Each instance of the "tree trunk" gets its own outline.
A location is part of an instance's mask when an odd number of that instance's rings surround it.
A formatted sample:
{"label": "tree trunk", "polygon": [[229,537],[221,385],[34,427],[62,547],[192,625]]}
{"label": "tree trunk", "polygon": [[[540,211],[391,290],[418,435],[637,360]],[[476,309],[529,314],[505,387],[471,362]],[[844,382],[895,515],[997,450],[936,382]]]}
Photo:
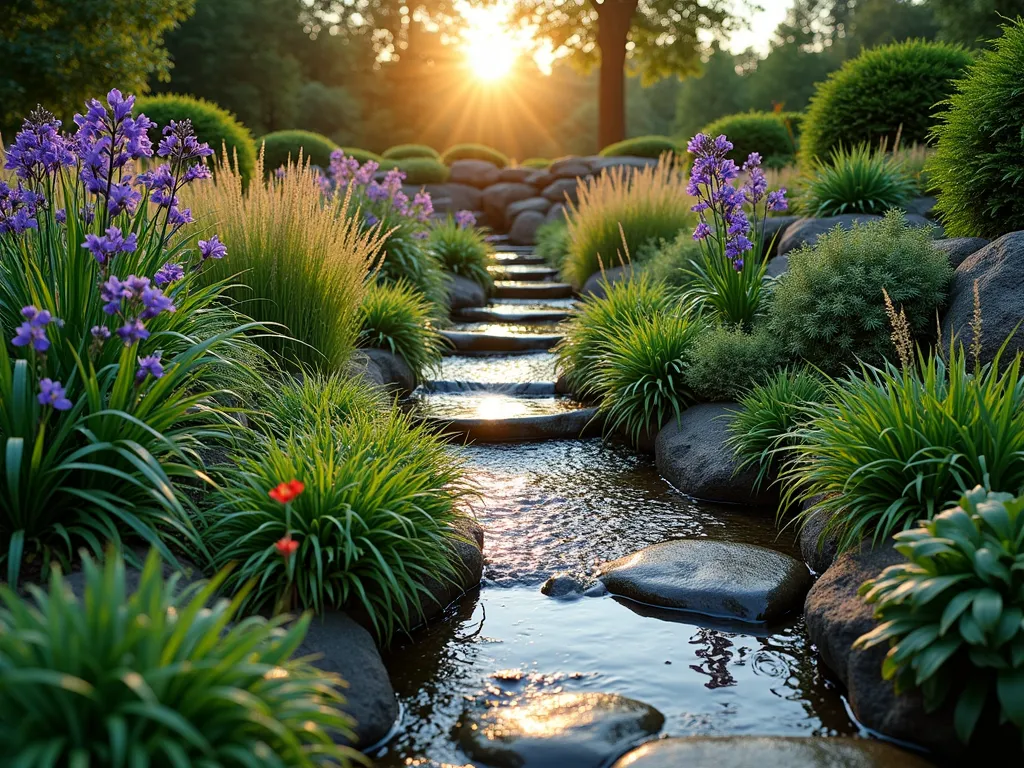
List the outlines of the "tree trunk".
{"label": "tree trunk", "polygon": [[633,16],[639,0],[605,0],[601,4],[595,5],[598,15],[597,44],[600,50],[599,99],[599,125],[598,129],[599,149],[625,138],[625,77],[624,72],[627,40]]}

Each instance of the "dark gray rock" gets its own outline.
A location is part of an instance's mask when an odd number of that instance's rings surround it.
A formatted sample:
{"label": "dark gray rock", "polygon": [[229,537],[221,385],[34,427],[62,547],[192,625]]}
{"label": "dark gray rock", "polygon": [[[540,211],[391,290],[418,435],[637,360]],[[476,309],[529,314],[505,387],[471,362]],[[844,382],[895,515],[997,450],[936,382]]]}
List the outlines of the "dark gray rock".
{"label": "dark gray rock", "polygon": [[560,202],[552,205],[548,211],[545,218],[545,222],[558,221],[564,221],[567,214],[567,207],[564,203]]}
{"label": "dark gray rock", "polygon": [[532,185],[510,182],[503,182],[487,187],[483,192],[482,201],[484,210],[492,224],[502,230],[506,229],[511,222],[506,218],[506,211],[512,203],[536,196],[536,191]]}
{"label": "dark gray rock", "polygon": [[567,199],[575,204],[578,200],[578,181],[575,179],[558,179],[546,187],[543,191],[543,196],[553,202],[559,202],[564,203]]}
{"label": "dark gray rock", "polygon": [[487,297],[484,288],[474,281],[460,275],[445,273],[449,308],[452,311],[470,307],[481,307],[487,305]]}
{"label": "dark gray rock", "polygon": [[631,278],[633,269],[632,264],[628,264],[605,269],[603,273],[598,271],[588,279],[581,290],[581,296],[593,296],[597,298],[607,298],[606,286],[615,284]]}
{"label": "dark gray rock", "polygon": [[1024,232],[1014,232],[1001,237],[965,259],[955,271],[947,309],[942,326],[944,344],[953,336],[969,348],[973,341],[971,323],[974,312],[974,285],[977,281],[982,320],[981,357],[983,363],[990,362],[1006,339],[1014,333],[1005,353],[1007,360],[1024,348],[1024,256]]}
{"label": "dark gray rock", "polygon": [[799,220],[799,216],[773,216],[764,220],[764,243],[768,249],[767,256],[769,259],[777,254],[784,230],[795,222]]}
{"label": "dark gray rock", "polygon": [[408,396],[416,387],[418,382],[415,374],[403,358],[389,351],[380,349],[364,349],[363,351],[377,367],[381,373],[383,384],[387,389],[400,396]]}
{"label": "dark gray rock", "polygon": [[509,243],[513,245],[533,245],[536,241],[536,231],[546,222],[545,213],[533,210],[527,210],[516,215],[509,230]]}
{"label": "dark gray rock", "polygon": [[529,183],[529,178],[534,173],[535,169],[522,167],[502,168],[499,175],[499,182]]}
{"label": "dark gray rock", "polygon": [[562,334],[521,334],[469,332],[441,330],[440,334],[447,339],[453,349],[461,353],[481,354],[496,353],[514,353],[549,350],[562,340]]}
{"label": "dark gray rock", "polygon": [[922,757],[889,744],[869,739],[847,738],[819,738],[736,736],[696,736],[665,739],[649,742],[623,756],[611,768],[778,768],[928,768],[932,765]]}
{"label": "dark gray rock", "polygon": [[789,253],[783,255],[774,257],[769,262],[765,273],[767,278],[776,278],[788,271],[789,259]]}
{"label": "dark gray rock", "polygon": [[478,189],[482,189],[498,183],[500,178],[500,169],[495,165],[487,161],[468,159],[454,161],[451,166],[451,174],[448,182],[459,184],[464,184]]}
{"label": "dark gray rock", "polygon": [[947,255],[954,270],[958,268],[967,258],[989,244],[988,240],[981,238],[965,237],[961,238],[938,239],[934,243],[936,248]]}
{"label": "dark gray rock", "polygon": [[933,218],[934,209],[937,202],[937,198],[933,196],[921,196],[910,201],[904,208],[908,213],[929,218]]}
{"label": "dark gray rock", "polygon": [[737,403],[704,403],[688,408],[677,422],[674,418],[660,430],[656,439],[655,452],[658,470],[676,489],[696,498],[714,501],[769,506],[777,501],[777,489],[763,485],[758,491],[754,489],[757,471],[754,466],[737,473],[737,463],[732,450],[726,444],[729,434],[727,428],[733,412],[741,410]]}
{"label": "dark gray rock", "polygon": [[344,691],[346,702],[342,709],[356,720],[355,731],[358,738],[353,746],[364,749],[378,742],[387,735],[399,714],[399,706],[387,672],[371,634],[345,613],[333,611],[312,619],[306,637],[295,653],[295,657],[314,656],[313,665],[319,669],[339,675],[348,685]]}
{"label": "dark gray rock", "polygon": [[429,420],[452,437],[476,442],[493,443],[558,439],[569,439],[600,434],[601,426],[597,408],[578,409],[539,415],[497,419],[468,417],[433,417]]}
{"label": "dark gray rock", "polygon": [[450,209],[454,212],[462,210],[476,211],[482,208],[482,192],[474,186],[452,182],[442,185],[437,185],[444,189],[443,194],[448,197],[451,202]]}
{"label": "dark gray rock", "polygon": [[[823,511],[817,511],[812,513],[801,526],[799,536],[799,543],[801,554],[805,562],[815,574],[821,574],[831,566],[837,556],[838,548],[838,537],[834,534],[825,534],[825,527],[831,515]],[[812,499],[801,504],[805,514],[814,504],[816,499]]]}
{"label": "dark gray rock", "polygon": [[541,190],[555,180],[554,174],[553,176],[548,169],[537,169],[524,181],[527,183],[532,185],[536,188]]}
{"label": "dark gray rock", "polygon": [[811,577],[804,565],[790,556],[759,546],[699,539],[662,542],[599,567],[598,577],[611,593],[648,605],[697,613],[709,616],[751,622],[770,622],[799,611],[801,603],[811,584]]}
{"label": "dark gray rock", "polygon": [[554,598],[574,599],[582,596],[592,584],[583,581],[579,576],[568,572],[558,572],[549,577],[541,587],[541,591],[544,595]]}
{"label": "dark gray rock", "polygon": [[552,205],[551,201],[543,197],[531,197],[512,203],[508,208],[505,213],[508,220],[513,220],[520,214],[528,211],[546,214]]}
{"label": "dark gray rock", "polygon": [[573,179],[590,175],[592,171],[591,165],[582,158],[566,158],[555,162],[549,167],[549,171],[558,179]]}
{"label": "dark gray rock", "polygon": [[662,714],[649,705],[614,694],[586,693],[558,693],[534,697],[516,706],[493,706],[481,712],[466,711],[455,726],[455,734],[462,749],[475,763],[499,768],[600,768],[633,745],[657,733],[665,723]]}
{"label": "dark gray rock", "polygon": [[454,525],[449,541],[452,552],[452,561],[456,570],[452,579],[443,581],[428,578],[424,583],[429,595],[423,595],[420,601],[419,616],[421,623],[428,624],[443,615],[448,607],[467,592],[479,586],[483,573],[483,563],[484,531],[476,521],[469,518],[464,518]]}
{"label": "dark gray rock", "polygon": [[820,236],[830,231],[838,226],[845,230],[850,230],[855,222],[864,223],[875,220],[881,220],[881,216],[866,214],[846,214],[838,216],[821,218],[805,218],[799,219],[785,228],[779,238],[777,252],[780,256],[805,245],[814,245]]}
{"label": "dark gray rock", "polygon": [[362,379],[371,386],[384,387],[385,383],[382,371],[372,359],[361,350],[357,350],[353,355],[347,370],[348,375],[353,377]]}

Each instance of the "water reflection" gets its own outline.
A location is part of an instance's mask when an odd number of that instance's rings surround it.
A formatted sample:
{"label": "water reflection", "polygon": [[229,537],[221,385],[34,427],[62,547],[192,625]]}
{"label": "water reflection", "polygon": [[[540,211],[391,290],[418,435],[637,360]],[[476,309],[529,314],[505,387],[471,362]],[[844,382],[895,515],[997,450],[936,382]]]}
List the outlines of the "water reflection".
{"label": "water reflection", "polygon": [[558,413],[578,409],[580,405],[568,398],[549,396],[528,397],[507,395],[502,393],[481,391],[464,393],[417,393],[411,398],[418,412],[428,416],[491,419],[502,419]]}
{"label": "water reflection", "polygon": [[554,355],[548,352],[511,356],[478,357],[453,355],[443,358],[437,379],[448,381],[491,382],[522,382],[543,381],[554,382],[556,378]]}
{"label": "water reflection", "polygon": [[567,326],[563,323],[521,323],[517,324],[476,322],[465,322],[463,323],[455,323],[450,326],[450,330],[462,332],[471,332],[492,335],[511,336],[560,334],[565,332]]}

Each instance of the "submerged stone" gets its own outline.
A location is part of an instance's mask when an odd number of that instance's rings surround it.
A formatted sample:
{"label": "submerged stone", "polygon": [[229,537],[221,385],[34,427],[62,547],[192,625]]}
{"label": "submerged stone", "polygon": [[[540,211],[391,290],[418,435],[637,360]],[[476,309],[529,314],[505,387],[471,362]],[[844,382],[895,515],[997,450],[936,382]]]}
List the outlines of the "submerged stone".
{"label": "submerged stone", "polygon": [[600,768],[636,744],[660,731],[665,719],[659,711],[645,703],[614,694],[584,693],[561,693],[544,695],[513,705],[492,707],[482,712],[465,712],[455,727],[455,734],[462,749],[476,764],[498,768]]}
{"label": "submerged stone", "polygon": [[798,610],[811,584],[811,578],[806,566],[790,556],[759,546],[698,539],[670,541],[651,546],[602,566],[598,576],[612,594],[657,607],[689,611],[709,616],[751,622],[770,622]]}

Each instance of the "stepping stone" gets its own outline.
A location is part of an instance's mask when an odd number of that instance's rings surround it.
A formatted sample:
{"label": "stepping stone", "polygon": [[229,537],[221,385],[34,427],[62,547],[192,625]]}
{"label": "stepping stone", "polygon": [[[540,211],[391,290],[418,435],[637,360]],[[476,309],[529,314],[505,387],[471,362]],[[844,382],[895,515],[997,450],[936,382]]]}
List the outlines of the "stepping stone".
{"label": "stepping stone", "polygon": [[488,267],[491,274],[496,280],[513,280],[531,282],[550,281],[558,277],[558,270],[550,267],[515,264]]}
{"label": "stepping stone", "polygon": [[645,703],[614,694],[586,693],[544,694],[512,706],[494,706],[482,712],[464,712],[453,732],[463,750],[476,764],[498,768],[601,768],[634,744],[658,733],[664,724],[664,717],[659,711]]}
{"label": "stepping stone", "polygon": [[567,410],[559,404],[562,398],[544,398],[545,402],[510,404],[506,410],[521,409],[550,408],[552,412],[533,415],[501,416],[502,404],[496,403],[493,407],[494,416],[424,416],[426,421],[451,438],[467,442],[496,443],[569,439],[600,434],[600,424],[596,417],[598,413],[597,408],[576,408]]}
{"label": "stepping stone", "polygon": [[540,300],[545,299],[560,299],[571,298],[573,294],[572,286],[567,283],[534,283],[515,281],[495,281],[495,298]]}
{"label": "stepping stone", "polygon": [[454,331],[440,331],[441,335],[451,344],[450,353],[499,354],[544,351],[549,350],[561,341],[564,336],[557,334],[539,334],[517,335],[494,334]]}
{"label": "stepping stone", "polygon": [[612,594],[652,606],[688,611],[713,617],[751,622],[770,622],[799,611],[812,581],[806,566],[792,557],[760,546],[695,539],[662,542],[601,566],[597,575]]}
{"label": "stepping stone", "polygon": [[710,737],[699,736],[651,741],[630,752],[613,764],[612,768],[703,768],[710,765],[716,768],[843,768],[929,768],[932,764],[921,757],[892,745],[869,739],[839,738],[761,737],[742,736]]}
{"label": "stepping stone", "polygon": [[497,307],[493,306],[482,308],[467,308],[457,311],[453,316],[461,320],[480,322],[502,322],[512,324],[553,323],[565,322],[570,316],[570,312],[566,310],[548,310],[526,309],[520,310],[513,306],[506,305]]}

